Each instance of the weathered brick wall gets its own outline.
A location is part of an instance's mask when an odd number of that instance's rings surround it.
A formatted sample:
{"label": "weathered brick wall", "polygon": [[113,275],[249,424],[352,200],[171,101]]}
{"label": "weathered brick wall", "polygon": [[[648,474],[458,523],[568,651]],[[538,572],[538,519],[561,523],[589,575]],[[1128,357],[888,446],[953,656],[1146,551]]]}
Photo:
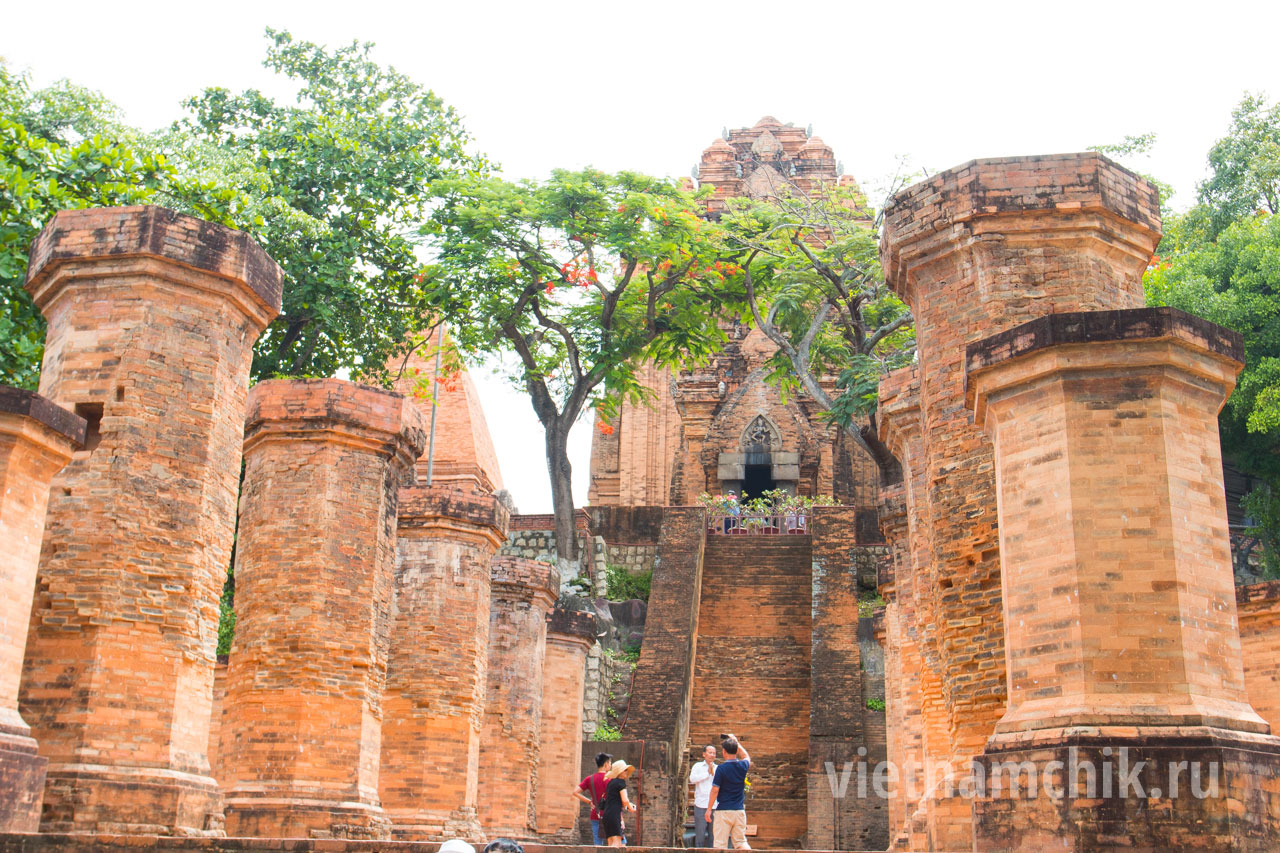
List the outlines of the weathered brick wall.
{"label": "weathered brick wall", "polygon": [[50,762],[42,826],[48,830],[140,829],[188,832],[217,828],[217,793],[206,758],[219,600],[231,551],[251,350],[258,335],[280,309],[281,270],[246,234],[153,206],[67,211],[57,214],[32,245],[27,287],[49,324],[39,393],[90,420],[85,449],[53,480],[21,689],[20,709]]}
{"label": "weathered brick wall", "polygon": [[1273,734],[1280,733],[1280,581],[1268,581],[1237,588],[1237,602],[1239,629],[1246,686],[1251,705],[1271,725]]}
{"label": "weathered brick wall", "polygon": [[546,619],[556,600],[560,582],[557,570],[550,564],[522,558],[499,556],[492,561],[488,668],[484,726],[480,755],[480,778],[484,780],[479,806],[479,819],[487,837],[513,835],[521,838],[537,832],[535,793],[538,788],[544,664],[546,643]]}
{"label": "weathered brick wall", "polygon": [[226,708],[226,679],[228,664],[228,656],[218,656],[214,671],[212,695],[212,706],[209,731],[208,754],[211,771],[210,775],[217,781],[221,792],[226,790],[226,778],[224,774],[222,757],[222,737]]}
{"label": "weathered brick wall", "polygon": [[703,565],[705,515],[701,507],[668,508],[664,517],[646,623],[646,636],[635,675],[623,737],[641,742],[642,763],[638,764],[640,779],[633,784],[644,811],[637,819],[639,842],[653,846],[673,843],[679,834],[684,795],[681,762],[689,735],[690,700],[694,681],[694,641],[698,634]]}
{"label": "weathered brick wall", "polygon": [[590,506],[587,510],[590,516],[590,525],[592,534],[603,538],[611,545],[642,544],[657,545],[660,537],[665,505],[665,500],[658,505],[644,506]]}
{"label": "weathered brick wall", "polygon": [[[753,843],[761,847],[801,847],[808,827],[808,780],[811,756],[810,662],[812,650],[812,544],[809,536],[709,536],[706,543],[696,645],[697,650],[688,743],[693,747],[719,743],[719,733],[734,732],[752,754],[752,791],[746,806],[749,821],[759,828]],[[818,642],[832,671],[823,674],[836,694],[855,687],[846,702],[860,695],[855,631],[842,638],[833,630]],[[819,741],[812,747],[824,761],[828,749],[850,737],[839,709],[824,705],[814,723]],[[826,584],[836,583],[836,591],[824,585],[831,619],[836,621],[847,604],[838,593],[839,582],[827,577]],[[826,563],[839,562],[847,569],[846,558],[829,557]],[[856,599],[851,610],[856,620]]]}
{"label": "weathered brick wall", "polygon": [[[936,627],[936,637],[925,636],[923,650],[930,669],[939,675],[949,754],[960,767],[980,751],[1004,709],[1005,679],[992,448],[963,405],[963,346],[1037,316],[1061,311],[1130,308],[1142,303],[1141,275],[1160,236],[1158,196],[1150,185],[1096,153],[970,161],[897,193],[886,205],[881,254],[887,282],[913,309],[917,330],[922,428],[922,491],[908,490],[909,511],[932,532],[924,571],[930,573],[917,617]],[[967,845],[972,836],[967,802],[935,803],[930,841],[940,847]],[[931,520],[920,519],[919,498],[926,502]]]}
{"label": "weathered brick wall", "polygon": [[[1217,416],[1243,364],[1240,335],[1170,308],[1054,314],[968,346],[965,354],[970,406],[995,446],[1010,702],[978,765],[990,780],[998,766],[1030,760],[1047,774],[1050,760],[1065,768],[1080,751],[1120,755],[1127,767],[1138,758],[1160,762],[1147,768],[1144,780],[1165,793],[1171,762],[1214,761],[1227,770],[1226,797],[1169,796],[1153,821],[1146,797],[1124,788],[1111,803],[1086,790],[1053,802],[990,786],[974,803],[975,846],[980,850],[1022,849],[1056,837],[1067,850],[1091,850],[1118,831],[1126,845],[1151,849],[1266,849],[1280,843],[1280,741],[1248,704],[1237,629]],[[1114,784],[1110,764],[1100,771]]]}
{"label": "weathered brick wall", "polygon": [[0,832],[37,832],[39,825],[47,760],[37,754],[37,745],[18,710],[19,687],[51,480],[71,460],[73,452],[84,445],[86,421],[30,391],[0,385],[0,542],[6,543],[0,554]]}
{"label": "weathered brick wall", "polygon": [[411,479],[426,438],[420,412],[398,394],[337,379],[260,381],[250,392],[244,443],[246,460],[236,558],[236,631],[227,674],[227,705],[222,734],[227,830],[234,835],[386,837],[388,823],[377,799],[384,698],[400,487]]}
{"label": "weathered brick wall", "polygon": [[578,841],[578,802],[568,795],[582,778],[579,774],[582,756],[582,724],[585,662],[588,649],[596,643],[596,624],[594,614],[557,606],[548,616],[546,653],[543,671],[543,698],[538,785],[536,795],[537,831],[540,838],[571,844]]}
{"label": "weathered brick wall", "polygon": [[490,563],[507,527],[507,510],[477,483],[454,479],[428,489],[419,466],[419,484],[401,488],[397,528],[393,621],[383,710],[379,795],[396,839],[418,840],[460,837],[478,841],[482,836],[476,810],[481,785],[479,759],[487,687],[490,617]]}
{"label": "weathered brick wall", "polygon": [[830,849],[882,849],[888,845],[888,820],[884,802],[874,797],[858,797],[854,789],[833,790],[828,764],[839,775],[847,762],[857,762],[871,753],[884,754],[883,728],[878,742],[869,739],[865,726],[864,670],[858,633],[859,615],[859,588],[858,567],[864,547],[858,543],[855,509],[847,507],[821,507],[815,510],[812,524],[811,595],[812,606],[807,787],[807,830],[804,847]]}

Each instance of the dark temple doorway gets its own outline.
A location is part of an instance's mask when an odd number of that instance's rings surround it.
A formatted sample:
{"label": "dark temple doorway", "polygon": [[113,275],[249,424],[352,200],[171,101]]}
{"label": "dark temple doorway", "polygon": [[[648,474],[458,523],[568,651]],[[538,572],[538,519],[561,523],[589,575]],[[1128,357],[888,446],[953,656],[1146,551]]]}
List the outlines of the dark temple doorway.
{"label": "dark temple doorway", "polygon": [[771,465],[746,465],[745,474],[742,484],[742,497],[743,501],[762,496],[763,492],[776,488],[776,484],[772,477]]}

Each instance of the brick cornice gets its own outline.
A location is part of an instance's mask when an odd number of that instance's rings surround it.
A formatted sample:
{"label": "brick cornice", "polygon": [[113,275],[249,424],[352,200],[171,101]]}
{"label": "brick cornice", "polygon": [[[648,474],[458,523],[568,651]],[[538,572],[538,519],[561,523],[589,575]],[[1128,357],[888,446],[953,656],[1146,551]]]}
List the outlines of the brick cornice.
{"label": "brick cornice", "polygon": [[[137,206],[60,211],[45,227],[31,246],[26,287],[36,304],[45,312],[67,285],[78,280],[90,282],[135,275],[210,291],[233,300],[263,328],[280,312],[284,272],[248,234],[157,206]],[[213,285],[210,277],[224,283]]]}

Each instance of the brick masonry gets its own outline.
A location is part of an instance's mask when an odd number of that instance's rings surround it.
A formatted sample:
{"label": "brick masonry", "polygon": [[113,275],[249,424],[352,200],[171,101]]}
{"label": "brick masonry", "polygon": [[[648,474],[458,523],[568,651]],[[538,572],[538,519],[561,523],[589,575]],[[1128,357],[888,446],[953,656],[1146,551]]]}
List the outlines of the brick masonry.
{"label": "brick masonry", "polygon": [[398,394],[337,379],[264,381],[251,390],[245,429],[245,471],[236,562],[237,629],[230,658],[220,752],[226,783],[226,817],[229,834],[276,837],[385,837],[388,829],[378,798],[383,692],[386,676],[400,486],[413,480],[414,464],[426,444],[421,413]]}
{"label": "brick masonry", "polygon": [[422,840],[455,837],[478,839],[482,834],[475,811],[480,782],[479,758],[487,685],[490,618],[490,563],[503,537],[507,521],[506,509],[491,495],[447,486],[428,488],[420,484],[400,490],[393,624],[382,730],[382,768],[379,778],[380,797],[397,839]]}
{"label": "brick masonry", "polygon": [[86,448],[53,480],[20,694],[20,709],[49,761],[42,826],[47,831],[201,832],[220,828],[219,796],[206,759],[219,598],[231,552],[251,349],[258,335],[279,311],[282,275],[275,263],[245,234],[153,206],[65,211],[55,217],[33,243],[26,286],[49,324],[39,393],[88,420]]}
{"label": "brick masonry", "polygon": [[543,680],[548,616],[556,600],[560,584],[558,572],[552,564],[516,557],[500,556],[492,561],[487,698],[480,758],[480,776],[484,781],[478,816],[487,836],[527,837],[538,831],[535,795],[538,789],[543,700]]}
{"label": "brick masonry", "polygon": [[[907,480],[921,479],[907,490],[910,538],[918,552],[909,571],[923,582],[914,612],[901,615],[933,628],[917,631],[929,683],[919,692],[928,754],[963,768],[980,752],[1004,710],[1006,683],[992,448],[963,404],[963,346],[1041,315],[1064,311],[1132,308],[1142,304],[1141,275],[1160,237],[1158,196],[1148,183],[1096,153],[974,160],[898,192],[886,205],[881,257],[888,283],[914,310],[919,351],[920,439]],[[932,797],[927,812],[929,844],[943,849],[968,845],[972,838],[971,810],[964,800]]]}
{"label": "brick masonry", "polygon": [[594,614],[558,605],[548,616],[542,690],[543,699],[539,751],[538,783],[536,794],[537,835],[545,840],[573,844],[578,840],[578,802],[569,796],[580,780],[579,771],[582,760],[582,727],[585,666],[588,650],[596,644],[596,620]]}
{"label": "brick masonry", "polygon": [[807,786],[807,831],[803,841],[805,847],[884,849],[888,844],[888,816],[886,803],[876,796],[858,797],[856,787],[846,789],[840,797],[839,779],[847,763],[865,760],[873,766],[884,758],[883,714],[866,709],[865,671],[859,630],[859,562],[865,562],[867,547],[859,541],[855,509],[847,507],[821,507],[815,511],[812,525],[810,666]]}
{"label": "brick masonry", "polygon": [[638,831],[634,843],[658,846],[675,843],[682,831],[684,800],[683,760],[690,732],[690,703],[694,681],[694,649],[698,635],[705,532],[705,512],[699,507],[669,507],[664,514],[646,622],[646,635],[632,687],[630,703],[622,731],[625,739],[638,742],[637,776],[631,785],[643,810],[637,819]]}
{"label": "brick masonry", "polygon": [[33,392],[0,385],[0,541],[7,544],[0,556],[0,687],[0,832],[36,832],[39,827],[47,760],[37,754],[37,745],[18,710],[19,687],[51,480],[71,460],[73,452],[84,445],[86,421]]}
{"label": "brick masonry", "polygon": [[[763,452],[760,464],[770,464],[777,484],[800,493],[834,495],[846,504],[873,506],[877,500],[878,469],[861,447],[853,447],[842,431],[821,418],[821,409],[804,392],[785,399],[768,380],[766,363],[777,347],[760,331],[728,319],[722,325],[728,339],[724,348],[705,365],[679,372],[648,365],[640,371],[639,381],[653,393],[651,401],[624,405],[611,430],[593,434],[589,503],[594,507],[631,507],[694,504],[698,493],[741,488],[742,472],[720,466],[722,454],[739,455],[745,450],[744,433],[757,416],[767,419],[776,433],[776,442]],[[715,189],[705,206],[710,217],[719,217],[731,197],[760,198],[793,185],[807,192],[837,185],[857,190],[851,176],[840,176],[832,149],[819,138],[767,115],[750,128],[734,128],[707,148],[701,156],[699,180]],[[822,380],[833,389],[834,376]]]}
{"label": "brick masonry", "polygon": [[1270,725],[1273,734],[1280,732],[1280,581],[1268,581],[1237,588],[1236,596],[1245,683],[1251,705]]}
{"label": "brick masonry", "polygon": [[[1064,850],[1092,850],[1122,827],[1128,845],[1157,849],[1272,850],[1280,838],[1280,741],[1248,703],[1236,617],[1217,417],[1243,365],[1239,335],[1170,308],[1140,309],[1054,314],[967,347],[968,399],[977,420],[994,440],[1009,674],[1009,704],[978,765],[988,779],[1006,762],[1033,761],[1037,771],[1056,759],[1069,768],[1073,754],[1125,749],[1129,763],[1150,758],[1147,796],[1070,792],[1057,803],[990,787],[974,804],[976,849],[1001,850],[1041,845],[1050,838]],[[1224,771],[1222,797],[1169,796],[1169,765],[1183,761],[1215,761]],[[1152,800],[1159,804],[1159,819],[1148,818]]]}

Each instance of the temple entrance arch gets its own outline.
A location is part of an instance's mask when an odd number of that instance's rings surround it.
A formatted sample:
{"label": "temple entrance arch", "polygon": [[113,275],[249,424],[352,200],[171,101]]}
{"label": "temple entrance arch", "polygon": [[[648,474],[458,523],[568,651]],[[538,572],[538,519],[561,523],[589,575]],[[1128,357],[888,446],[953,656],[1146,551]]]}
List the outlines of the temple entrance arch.
{"label": "temple entrance arch", "polygon": [[763,414],[757,414],[748,424],[740,436],[738,452],[719,453],[717,461],[717,474],[720,492],[734,490],[745,498],[760,496],[765,490],[780,489],[795,494],[800,476],[798,452],[781,450],[781,433],[775,424]]}

